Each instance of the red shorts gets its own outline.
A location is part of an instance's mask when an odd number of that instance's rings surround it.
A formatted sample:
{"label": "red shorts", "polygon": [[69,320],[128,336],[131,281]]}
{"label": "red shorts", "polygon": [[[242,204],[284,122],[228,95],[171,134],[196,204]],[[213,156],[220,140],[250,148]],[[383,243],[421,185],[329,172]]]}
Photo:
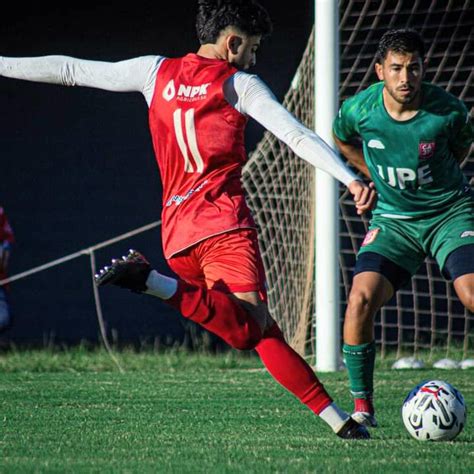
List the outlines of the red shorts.
{"label": "red shorts", "polygon": [[256,229],[237,229],[211,237],[168,259],[169,266],[180,278],[191,284],[219,290],[227,293],[248,292],[258,291],[262,300],[266,301],[265,277],[263,264],[258,245]]}

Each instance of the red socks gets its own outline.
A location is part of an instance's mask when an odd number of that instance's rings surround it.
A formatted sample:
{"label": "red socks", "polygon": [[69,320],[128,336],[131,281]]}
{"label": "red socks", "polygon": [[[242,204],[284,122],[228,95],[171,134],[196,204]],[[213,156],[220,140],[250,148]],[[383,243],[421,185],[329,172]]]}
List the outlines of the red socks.
{"label": "red socks", "polygon": [[212,290],[191,285],[179,279],[177,292],[169,299],[165,301],[179,311],[185,317],[199,324],[222,339],[233,348],[247,350],[253,349],[260,340],[262,335],[259,325],[243,308],[226,294],[217,290]]}
{"label": "red socks", "polygon": [[375,411],[374,409],[373,402],[371,398],[365,399],[359,398],[355,398],[354,401],[354,411],[363,412],[368,413],[373,415]]}
{"label": "red socks", "polygon": [[266,333],[260,342],[256,347],[256,350],[270,374],[284,387],[298,398],[304,404],[311,410],[318,415],[328,406],[332,403],[332,400],[308,363],[295,351],[287,344],[281,331],[276,322]]}

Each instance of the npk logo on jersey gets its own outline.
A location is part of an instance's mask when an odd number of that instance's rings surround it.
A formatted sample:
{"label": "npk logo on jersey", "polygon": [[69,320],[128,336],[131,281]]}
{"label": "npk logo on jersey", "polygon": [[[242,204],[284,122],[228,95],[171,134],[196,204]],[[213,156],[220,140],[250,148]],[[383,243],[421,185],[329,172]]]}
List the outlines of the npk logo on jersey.
{"label": "npk logo on jersey", "polygon": [[191,102],[204,99],[207,95],[207,90],[211,83],[207,83],[199,85],[193,85],[179,84],[176,93],[176,87],[173,79],[171,79],[166,86],[163,91],[162,95],[165,100],[170,101],[176,96],[176,99],[182,101]]}

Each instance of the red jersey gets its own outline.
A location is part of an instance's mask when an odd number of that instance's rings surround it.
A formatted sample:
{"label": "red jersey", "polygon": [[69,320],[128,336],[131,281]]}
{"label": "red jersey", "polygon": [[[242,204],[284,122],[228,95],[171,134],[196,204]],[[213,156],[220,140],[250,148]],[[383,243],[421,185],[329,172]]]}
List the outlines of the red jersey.
{"label": "red jersey", "polygon": [[[13,231],[8,221],[5,213],[2,207],[0,207],[0,246],[4,246],[4,243],[12,244],[14,241],[14,236]],[[7,278],[7,276],[0,266],[0,280]]]}
{"label": "red jersey", "polygon": [[157,162],[160,170],[163,189],[162,236],[164,253],[167,259],[205,238],[234,229],[255,227],[254,221],[246,204],[241,179],[241,169],[247,158],[244,141],[244,134],[247,118],[230,105],[225,98],[223,90],[224,82],[237,71],[227,61],[203,58],[195,54],[189,54],[181,58],[164,59],[158,71],[153,99],[149,111],[149,124]]}

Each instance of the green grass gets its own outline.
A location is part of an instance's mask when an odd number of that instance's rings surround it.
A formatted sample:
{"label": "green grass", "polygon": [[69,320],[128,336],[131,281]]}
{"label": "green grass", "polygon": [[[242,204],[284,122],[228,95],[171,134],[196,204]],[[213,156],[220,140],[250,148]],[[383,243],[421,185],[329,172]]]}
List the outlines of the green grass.
{"label": "green grass", "polygon": [[[271,379],[255,357],[243,357],[232,351],[223,355],[189,354],[180,350],[163,353],[123,351],[117,355],[126,373],[120,373],[105,352],[80,349],[69,351],[10,351],[0,355],[0,473],[62,472],[139,473],[265,473],[269,472],[294,473],[474,473],[474,430],[470,419],[464,432],[451,443],[422,443],[408,437],[400,418],[400,406],[407,392],[420,381],[429,378],[441,378],[461,389],[469,406],[474,406],[474,371],[424,370],[392,371],[381,365],[377,371],[376,386],[378,414],[380,428],[372,431],[373,440],[361,442],[345,442],[334,436],[326,425]],[[343,408],[350,409],[345,372],[320,375],[328,389]]]}

